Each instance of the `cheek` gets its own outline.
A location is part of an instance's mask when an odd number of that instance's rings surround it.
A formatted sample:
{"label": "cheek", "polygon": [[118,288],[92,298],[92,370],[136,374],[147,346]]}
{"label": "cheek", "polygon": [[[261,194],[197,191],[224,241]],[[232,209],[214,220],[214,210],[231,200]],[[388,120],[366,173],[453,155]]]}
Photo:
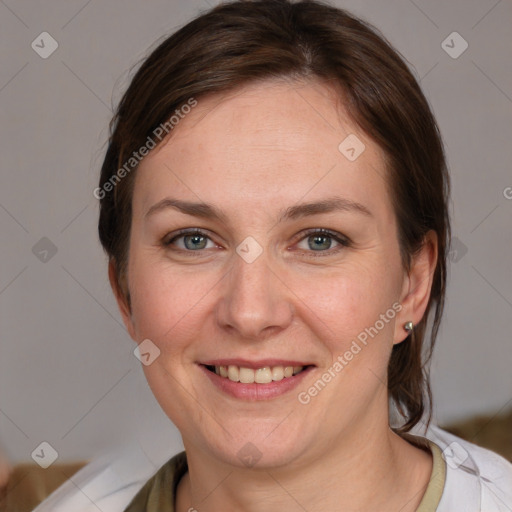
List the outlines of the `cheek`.
{"label": "cheek", "polygon": [[155,263],[151,261],[151,257],[145,257],[141,255],[134,255],[130,271],[130,280],[132,312],[137,340],[147,338],[152,339],[157,345],[162,344],[165,339],[173,339],[173,345],[179,344],[179,340],[187,337],[187,332],[199,329],[197,316],[201,309],[203,303],[208,301],[208,296],[212,294],[221,277],[211,272],[202,272],[195,267],[185,268],[178,268],[162,262]]}
{"label": "cheek", "polygon": [[379,321],[381,315],[389,311],[384,327],[378,322],[379,331],[391,331],[395,311],[392,306],[398,297],[394,284],[394,277],[392,268],[386,269],[376,261],[372,261],[369,257],[367,262],[335,268],[331,272],[302,275],[298,274],[294,279],[290,279],[290,287],[296,292],[303,316],[309,317],[310,326],[316,323],[322,331],[318,333],[320,339],[327,340],[333,351],[343,349],[346,344]]}

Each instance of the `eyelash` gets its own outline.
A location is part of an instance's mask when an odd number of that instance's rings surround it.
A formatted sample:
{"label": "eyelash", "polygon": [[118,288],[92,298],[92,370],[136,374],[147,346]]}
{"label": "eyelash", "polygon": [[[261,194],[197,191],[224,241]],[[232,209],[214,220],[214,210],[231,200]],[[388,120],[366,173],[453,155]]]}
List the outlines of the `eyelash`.
{"label": "eyelash", "polygon": [[[313,235],[321,235],[332,238],[342,246],[333,250],[329,249],[325,251],[302,251],[306,256],[315,258],[320,257],[330,256],[339,252],[344,248],[351,246],[351,241],[345,236],[333,231],[323,228],[313,228],[306,231],[303,235],[296,243],[298,243],[308,238]],[[172,238],[168,240],[165,237],[162,241],[163,246],[167,248],[184,236],[192,236],[196,235],[204,237],[211,241],[211,239],[207,234],[207,233],[198,229],[184,229],[178,231]],[[192,253],[196,252],[200,254],[206,249],[201,249],[196,251],[183,249],[176,249],[181,252]]]}

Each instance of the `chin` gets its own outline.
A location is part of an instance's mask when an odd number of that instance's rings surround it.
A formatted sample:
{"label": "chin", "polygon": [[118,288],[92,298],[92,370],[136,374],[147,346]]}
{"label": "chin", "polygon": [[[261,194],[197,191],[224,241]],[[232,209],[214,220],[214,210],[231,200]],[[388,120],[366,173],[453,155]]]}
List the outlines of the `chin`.
{"label": "chin", "polygon": [[[273,422],[271,427],[267,419],[259,421],[251,420],[249,426],[246,421],[236,424],[222,424],[226,430],[221,429],[220,438],[213,439],[208,437],[208,432],[205,432],[206,436],[204,440],[208,450],[214,457],[230,465],[241,468],[270,469],[288,465],[294,461],[306,451],[308,444],[305,433],[305,428],[296,428],[295,432],[290,432],[289,426],[284,427],[281,432],[277,422]],[[227,432],[232,433],[231,437]]]}

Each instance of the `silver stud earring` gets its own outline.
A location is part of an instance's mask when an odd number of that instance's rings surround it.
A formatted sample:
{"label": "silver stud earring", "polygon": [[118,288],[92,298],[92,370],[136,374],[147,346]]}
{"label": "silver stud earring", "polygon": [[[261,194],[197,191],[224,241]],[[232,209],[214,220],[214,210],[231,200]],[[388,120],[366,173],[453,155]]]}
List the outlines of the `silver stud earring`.
{"label": "silver stud earring", "polygon": [[405,323],[403,327],[404,327],[405,331],[407,331],[409,334],[413,329],[414,325],[412,321],[409,321]]}

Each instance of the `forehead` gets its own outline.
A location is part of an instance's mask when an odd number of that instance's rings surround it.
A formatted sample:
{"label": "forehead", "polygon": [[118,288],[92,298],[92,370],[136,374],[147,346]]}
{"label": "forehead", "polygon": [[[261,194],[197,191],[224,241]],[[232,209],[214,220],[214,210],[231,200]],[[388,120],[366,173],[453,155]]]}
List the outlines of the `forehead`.
{"label": "forehead", "polygon": [[[386,190],[383,152],[349,117],[338,95],[331,88],[320,82],[300,83],[296,82],[274,81],[250,85],[224,95],[214,95],[198,100],[198,104],[180,120],[165,140],[142,161],[137,172],[134,197],[144,210],[160,199],[170,190],[192,200],[199,199],[215,203],[221,201],[228,206],[242,200],[265,201],[269,204],[298,201],[305,196],[310,200],[337,193],[347,196],[353,201],[379,203],[376,207],[386,210],[389,206]],[[349,158],[355,152],[346,153],[347,145],[358,153],[365,148],[357,159]]]}

